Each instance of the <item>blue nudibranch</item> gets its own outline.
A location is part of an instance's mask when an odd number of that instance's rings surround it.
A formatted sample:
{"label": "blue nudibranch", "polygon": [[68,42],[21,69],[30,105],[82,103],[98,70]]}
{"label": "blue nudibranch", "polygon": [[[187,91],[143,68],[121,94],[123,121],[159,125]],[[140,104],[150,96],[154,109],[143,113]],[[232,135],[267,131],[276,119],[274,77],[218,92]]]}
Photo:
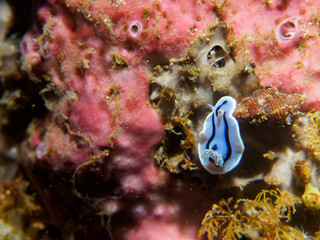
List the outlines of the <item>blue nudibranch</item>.
{"label": "blue nudibranch", "polygon": [[239,164],[244,150],[244,145],[240,135],[239,125],[236,119],[232,115],[236,108],[236,100],[229,96],[225,96],[218,101],[215,106],[209,105],[212,111],[207,117],[204,122],[204,127],[200,134],[198,149],[199,158],[204,168],[212,174],[223,174],[229,172]]}

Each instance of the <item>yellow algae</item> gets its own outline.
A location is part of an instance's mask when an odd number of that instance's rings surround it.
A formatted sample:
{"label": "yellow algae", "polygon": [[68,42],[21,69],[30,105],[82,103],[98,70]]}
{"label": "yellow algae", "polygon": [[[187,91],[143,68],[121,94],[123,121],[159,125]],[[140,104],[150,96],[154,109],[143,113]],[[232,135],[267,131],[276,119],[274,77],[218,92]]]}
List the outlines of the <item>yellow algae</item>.
{"label": "yellow algae", "polygon": [[115,69],[127,68],[129,65],[129,63],[127,59],[119,55],[118,53],[114,52],[110,52],[109,54],[112,58],[112,64],[113,64],[112,68]]}
{"label": "yellow algae", "polygon": [[125,1],[123,0],[111,0],[111,6],[113,7],[117,7],[122,4],[125,5]]}
{"label": "yellow algae", "polygon": [[300,203],[300,199],[289,193],[283,192],[277,189],[278,190],[263,190],[258,194],[254,200],[244,199],[237,200],[233,206],[232,203],[232,198],[226,199],[228,200],[223,199],[217,204],[213,204],[212,209],[206,213],[198,234],[198,239],[202,239],[203,236],[207,236],[207,239],[211,240],[219,238],[229,240],[243,239],[242,237],[250,239],[303,239],[303,233],[298,229],[287,224],[296,210],[295,205]]}
{"label": "yellow algae", "polygon": [[195,139],[195,137],[191,130],[188,127],[189,124],[190,126],[190,121],[188,118],[189,116],[193,114],[193,112],[191,111],[182,119],[175,117],[174,117],[171,119],[173,124],[177,124],[181,126],[183,130],[182,130],[184,134],[184,138],[181,140],[180,141],[180,147],[183,149],[191,149],[194,143]]}
{"label": "yellow algae", "polygon": [[85,69],[89,69],[89,60],[83,57],[81,60],[82,60],[82,67]]}
{"label": "yellow algae", "polygon": [[45,50],[42,49],[42,48],[45,42],[49,42],[53,40],[54,39],[53,30],[53,29],[57,22],[57,20],[53,19],[50,15],[50,18],[48,22],[43,26],[43,31],[40,37],[34,39],[34,42],[37,43],[38,46],[40,50],[40,52]]}
{"label": "yellow algae", "polygon": [[144,9],[142,16],[142,18],[147,19],[145,20],[149,20],[151,17],[151,13],[149,8],[145,8],[147,9]]}

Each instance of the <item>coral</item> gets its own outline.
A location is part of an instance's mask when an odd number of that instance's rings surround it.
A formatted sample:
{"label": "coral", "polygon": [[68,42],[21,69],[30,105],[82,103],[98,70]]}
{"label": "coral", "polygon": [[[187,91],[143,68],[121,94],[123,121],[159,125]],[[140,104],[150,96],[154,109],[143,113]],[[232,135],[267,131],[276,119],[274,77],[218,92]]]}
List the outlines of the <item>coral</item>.
{"label": "coral", "polygon": [[320,140],[319,136],[320,126],[320,112],[318,111],[311,111],[299,117],[295,122],[292,127],[293,132],[293,136],[298,145],[312,154],[313,159],[317,161],[319,164],[320,158]]}
{"label": "coral", "polygon": [[280,93],[277,89],[273,88],[266,88],[264,89],[256,90],[251,96],[243,99],[238,105],[234,115],[236,118],[244,120],[254,124],[260,124],[265,123],[271,125],[277,126],[281,125],[285,126],[287,125],[291,125],[296,116],[299,112],[300,106],[302,103],[302,96],[297,94],[293,95]]}
{"label": "coral", "polygon": [[8,3],[7,2],[2,0],[1,2],[0,0],[0,37],[0,41],[3,41],[8,33],[9,31],[10,26],[12,25],[13,17],[13,12]]}
{"label": "coral", "polygon": [[[127,159],[143,159],[162,136],[162,129],[161,122],[155,111],[147,105],[148,69],[144,66],[139,66],[135,63],[138,51],[129,51],[119,46],[114,46],[106,41],[94,32],[94,25],[82,18],[81,13],[76,17],[82,28],[73,29],[59,16],[52,16],[49,10],[66,11],[64,4],[53,5],[49,4],[39,9],[39,14],[44,22],[44,30],[41,35],[35,28],[25,35],[22,45],[22,49],[24,57],[24,67],[31,77],[38,81],[45,79],[48,83],[42,94],[45,99],[47,107],[52,111],[52,120],[46,127],[47,133],[42,133],[41,141],[31,147],[37,149],[39,161],[48,156],[55,161],[49,161],[55,169],[61,169],[63,164],[69,161],[76,165],[80,165],[90,160],[90,150],[95,156],[100,154],[102,148],[126,149]],[[40,57],[45,59],[41,70],[37,69]],[[82,145],[74,148],[77,144],[77,136]],[[77,147],[82,154],[73,154]],[[38,36],[34,41],[33,39],[37,31]],[[74,55],[80,56],[74,59]],[[113,157],[117,159],[117,153]],[[65,160],[61,163],[61,157]],[[66,148],[71,150],[65,152]],[[63,17],[68,18],[69,14]]]}
{"label": "coral", "polygon": [[[204,197],[197,185],[191,193],[191,182],[176,184],[171,193],[172,199],[167,197],[167,191],[175,182],[167,173],[155,165],[153,157],[155,147],[163,138],[163,124],[160,116],[151,106],[148,95],[150,70],[155,65],[163,62],[168,63],[170,58],[183,56],[187,51],[191,41],[207,30],[207,23],[215,22],[214,4],[209,1],[74,1],[61,1],[50,0],[35,5],[35,20],[21,41],[22,68],[32,81],[43,87],[40,92],[48,111],[44,116],[33,119],[27,131],[27,136],[22,146],[23,166],[38,192],[51,217],[62,232],[63,239],[73,238],[82,233],[84,237],[95,239],[108,238],[112,235],[116,239],[126,238],[139,239],[146,228],[158,226],[162,233],[168,229],[180,229],[179,238],[195,238],[204,211],[202,204],[208,205],[209,200]],[[159,214],[154,208],[160,204],[176,211],[173,217],[167,212]],[[184,204],[184,198],[192,199],[192,194],[200,192],[198,198]],[[192,141],[192,134],[185,128],[190,140],[184,145],[187,149]],[[176,123],[186,126],[190,123],[177,119]],[[178,235],[168,233],[166,239],[176,238]],[[162,235],[152,235],[153,239],[163,239]],[[197,70],[189,71],[190,75],[197,75]],[[190,224],[185,225],[185,219],[189,219]],[[201,205],[194,204],[201,199]],[[100,218],[106,220],[103,225]]]}
{"label": "coral", "polygon": [[0,78],[21,78],[20,74],[18,61],[19,55],[19,41],[16,36],[10,36],[9,33],[14,21],[14,17],[12,9],[7,2],[2,0],[0,3]]}
{"label": "coral", "polygon": [[280,48],[293,47],[295,47],[298,43],[300,39],[299,39],[301,32],[301,27],[299,23],[299,17],[295,16],[284,20],[280,23],[279,23],[275,32],[276,32],[276,39],[278,44]]}
{"label": "coral", "polygon": [[[75,12],[81,12],[87,20],[96,26],[100,34],[114,42],[121,43],[129,48],[140,49],[140,54],[155,52],[162,54],[166,56],[175,57],[185,53],[191,40],[195,39],[200,32],[204,31],[206,26],[210,23],[214,22],[215,16],[212,12],[214,4],[209,1],[198,2],[193,0],[187,1],[156,1],[152,0],[144,1],[121,1],[115,5],[113,1],[106,2],[100,1],[89,1],[85,2],[77,0],[67,0],[66,5]],[[134,44],[134,47],[129,45]]]}
{"label": "coral", "polygon": [[[25,80],[20,68],[20,38],[22,34],[21,29],[23,27],[20,21],[27,21],[22,17],[26,14],[19,15],[19,17],[14,14],[23,8],[26,11],[29,9],[24,7],[30,3],[26,1],[15,7],[11,7],[12,1],[1,0],[0,3],[0,117],[0,184],[9,181],[13,181],[16,176],[19,169],[20,159],[19,154],[20,144],[24,136],[26,128],[35,112],[41,113],[38,103],[39,97],[37,97],[39,88]],[[40,105],[44,104],[40,99]]]}
{"label": "coral", "polygon": [[303,107],[310,110],[313,108],[320,110],[319,91],[319,80],[318,76],[319,68],[319,33],[318,29],[319,21],[319,1],[299,1],[223,1],[224,3],[217,7],[219,11],[220,20],[224,20],[232,29],[227,37],[229,45],[235,50],[234,55],[236,61],[253,62],[255,63],[254,73],[260,78],[262,86],[272,86],[277,88],[280,92],[293,94],[298,93],[306,96]]}
{"label": "coral", "polygon": [[274,153],[274,159],[271,160],[275,162],[271,169],[266,175],[264,179],[266,183],[270,184],[271,185],[277,185],[282,187],[288,191],[292,191],[292,181],[294,178],[294,174],[298,173],[296,172],[294,168],[297,164],[297,162],[303,160],[307,159],[305,152],[301,151],[295,151],[295,149],[287,148],[283,151]]}
{"label": "coral", "polygon": [[[20,44],[22,73],[17,78],[26,76],[32,81],[23,81],[31,95],[40,95],[44,102],[25,95],[22,87],[13,92],[10,88],[1,91],[0,110],[5,113],[0,122],[0,130],[20,124],[12,124],[11,112],[19,112],[24,124],[19,133],[25,137],[19,154],[26,176],[30,179],[53,222],[61,232],[63,239],[174,239],[195,239],[199,228],[199,239],[219,237],[229,239],[247,238],[282,239],[303,238],[307,236],[291,218],[300,199],[286,192],[302,195],[302,185],[318,187],[318,127],[316,112],[300,113],[311,108],[320,108],[318,89],[319,37],[317,3],[296,1],[253,1],[215,1],[181,0],[167,1],[149,0],[143,1],[125,0],[98,1],[70,0],[35,1],[32,22]],[[198,155],[199,136],[207,117],[211,112],[207,104],[214,104],[226,94],[239,102],[239,110],[234,115],[239,121],[236,137],[242,136],[246,151],[241,146],[238,153],[244,158],[231,162],[238,167],[222,175],[209,174],[201,164],[201,157],[216,158],[216,165],[223,165],[213,143],[203,155]],[[317,207],[306,209],[314,203],[315,189],[307,194],[298,216],[312,215]],[[245,193],[261,191],[267,185],[277,185],[281,190],[263,190],[253,201]],[[16,60],[18,49],[13,47],[7,56]],[[219,134],[226,139],[226,126]],[[220,200],[204,217],[206,210]],[[42,111],[34,117],[33,109]],[[13,74],[7,74],[6,79],[14,78]],[[230,195],[236,199],[233,207]],[[292,133],[298,143],[294,146]],[[4,152],[10,148],[4,145]],[[309,226],[307,221],[302,227]]]}
{"label": "coral", "polygon": [[294,170],[295,175],[303,181],[303,183],[307,184],[308,183],[311,181],[311,177],[313,173],[313,171],[310,165],[307,161],[303,160],[299,160],[301,161],[297,161],[295,165],[293,170]]}
{"label": "coral", "polygon": [[40,204],[36,200],[34,196],[27,194],[28,183],[18,177],[15,181],[9,181],[2,184],[0,196],[0,227],[1,231],[0,235],[2,239],[10,240],[11,239],[25,240],[38,239],[44,237],[44,232],[47,231],[46,236],[50,238],[50,232],[49,228],[51,223],[47,221],[47,217]]}
{"label": "coral", "polygon": [[18,49],[19,42],[15,37],[11,37],[5,41],[0,41],[0,75],[4,78],[18,78],[22,77],[20,75],[19,66],[17,63],[19,56],[19,47]]}
{"label": "coral", "polygon": [[251,239],[304,239],[303,234],[297,229],[289,225],[292,215],[296,212],[295,205],[301,202],[301,200],[293,195],[279,190],[263,190],[256,196],[255,200],[243,199],[237,200],[233,206],[231,206],[232,200],[231,198],[222,200],[217,204],[213,204],[212,208],[205,216],[202,222],[202,226],[199,232],[198,238],[202,240],[202,236],[206,236],[210,240],[218,238],[228,239],[239,239],[243,237]]}
{"label": "coral", "polygon": [[[198,136],[203,128],[203,124],[210,111],[206,104],[214,104],[222,93],[237,97],[241,94],[247,95],[253,91],[258,86],[258,80],[252,73],[248,73],[242,63],[235,63],[232,59],[225,40],[225,34],[229,31],[223,22],[216,22],[207,34],[199,37],[192,45],[188,53],[185,57],[178,59],[173,59],[168,66],[154,68],[154,77],[151,84],[150,98],[155,107],[162,116],[166,132],[162,145],[158,149],[156,155],[156,160],[159,165],[164,167],[175,173],[183,172],[187,170],[192,170],[201,166],[199,162],[197,145],[199,141],[198,137],[192,138],[189,136]],[[171,148],[171,145],[178,145],[179,147]],[[185,142],[189,143],[187,148]],[[184,123],[182,126],[180,122]]]}
{"label": "coral", "polygon": [[316,209],[316,210],[320,210],[320,192],[318,188],[312,186],[311,183],[307,183],[305,187],[305,191],[302,197],[303,202],[307,208]]}
{"label": "coral", "polygon": [[13,26],[14,20],[13,10],[6,1],[2,0],[0,3],[0,78],[21,78],[20,73],[18,61],[19,55],[19,42],[18,38],[14,35],[10,36],[10,30]]}

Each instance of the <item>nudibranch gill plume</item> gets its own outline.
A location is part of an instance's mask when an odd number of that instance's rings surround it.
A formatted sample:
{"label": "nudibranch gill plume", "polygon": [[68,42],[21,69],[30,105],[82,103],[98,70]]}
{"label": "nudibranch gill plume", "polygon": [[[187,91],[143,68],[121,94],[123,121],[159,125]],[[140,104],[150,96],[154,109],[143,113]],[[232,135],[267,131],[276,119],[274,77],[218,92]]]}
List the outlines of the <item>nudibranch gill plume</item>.
{"label": "nudibranch gill plume", "polygon": [[205,120],[203,129],[200,133],[199,139],[198,152],[200,160],[204,168],[212,174],[223,174],[228,172],[235,168],[239,163],[242,157],[244,150],[244,145],[240,135],[239,125],[236,119],[232,115],[236,108],[236,100],[229,96],[225,96],[218,101],[215,106],[209,105],[212,111]]}

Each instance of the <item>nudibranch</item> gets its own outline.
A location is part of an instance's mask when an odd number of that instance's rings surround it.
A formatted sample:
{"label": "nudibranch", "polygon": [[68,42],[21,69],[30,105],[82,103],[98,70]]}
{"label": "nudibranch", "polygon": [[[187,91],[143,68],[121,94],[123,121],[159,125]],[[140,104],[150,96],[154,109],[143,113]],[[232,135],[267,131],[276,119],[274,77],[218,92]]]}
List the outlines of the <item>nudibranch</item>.
{"label": "nudibranch", "polygon": [[244,145],[240,133],[238,122],[232,115],[236,108],[237,103],[236,100],[229,96],[225,96],[218,101],[215,106],[209,105],[212,111],[205,120],[203,129],[200,133],[199,139],[198,152],[200,160],[204,168],[212,174],[223,174],[228,172],[235,168],[239,163],[242,157],[244,150]]}

